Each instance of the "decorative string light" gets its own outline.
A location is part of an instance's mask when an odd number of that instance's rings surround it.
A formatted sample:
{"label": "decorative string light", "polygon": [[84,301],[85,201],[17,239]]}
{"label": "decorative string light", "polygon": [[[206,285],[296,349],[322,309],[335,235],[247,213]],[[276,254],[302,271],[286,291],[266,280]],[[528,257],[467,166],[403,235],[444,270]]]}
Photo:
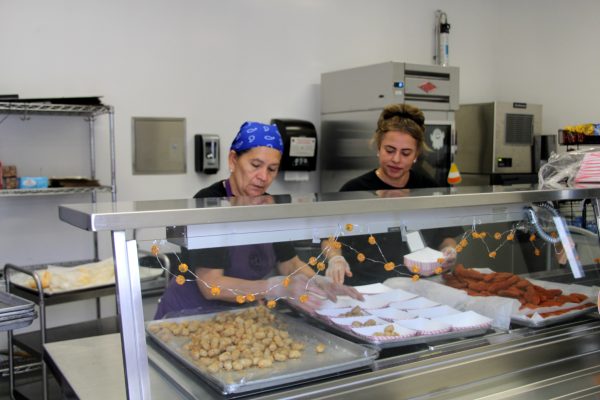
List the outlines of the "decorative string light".
{"label": "decorative string light", "polygon": [[[242,293],[239,289],[222,287],[211,284],[201,279],[174,253],[178,261],[178,269],[179,274],[175,274],[167,269],[162,263],[159,256],[161,252],[160,246],[161,242],[156,241],[151,245],[150,252],[155,257],[162,269],[175,278],[177,284],[182,285],[188,282],[198,282],[208,288],[212,296],[220,296],[224,290],[232,294],[238,304],[242,304],[255,302],[259,298],[263,298],[280,286],[288,288],[295,274],[299,273],[305,267],[316,270],[316,274],[307,281],[304,293],[296,299],[302,303],[308,302],[309,296],[309,286],[318,275],[325,272],[327,267],[326,263],[329,253],[335,250],[335,255],[343,247],[354,253],[359,263],[369,262],[381,265],[383,269],[390,272],[394,271],[400,276],[408,276],[415,282],[420,279],[420,270],[419,266],[408,267],[387,260],[374,234],[369,234],[366,241],[368,246],[376,246],[381,257],[381,260],[369,258],[362,252],[339,240],[339,236],[347,232],[352,232],[359,226],[347,222],[343,227],[338,227],[338,232],[326,240],[326,244],[318,255],[309,257],[308,262],[304,264],[283,278],[281,282],[261,292],[251,293]],[[516,231],[523,225],[516,225],[503,232],[495,232],[491,235],[484,231],[478,231],[475,221],[471,229],[465,232],[454,248],[458,254],[470,245],[470,241],[477,241],[483,244],[489,258],[495,259],[502,248],[509,242],[514,241]],[[533,251],[536,256],[541,255],[541,249],[536,245],[537,237],[534,233],[529,236],[529,242],[533,247]],[[269,299],[266,303],[267,308],[275,308],[279,299],[297,300],[290,296],[282,296],[275,299]],[[439,257],[436,261],[440,265],[434,270],[434,274],[441,274],[443,270],[442,265],[445,259]],[[560,254],[565,250],[559,249],[554,245],[556,254]],[[186,279],[185,273],[191,274],[194,279]],[[600,265],[600,258],[593,260]],[[552,237],[556,237],[556,232],[551,232]],[[398,268],[403,266],[406,272]]]}
{"label": "decorative string light", "polygon": [[[309,262],[303,265],[288,275],[284,277],[280,283],[269,288],[263,292],[251,293],[241,293],[239,289],[231,288],[222,288],[216,285],[212,285],[198,277],[189,267],[186,263],[182,262],[178,255],[174,253],[178,260],[178,271],[181,274],[176,274],[168,270],[163,264],[159,256],[161,252],[159,242],[155,241],[151,246],[151,254],[156,257],[157,261],[162,269],[175,278],[177,284],[182,285],[188,282],[199,282],[210,290],[211,296],[217,296],[221,295],[223,289],[234,295],[236,303],[241,304],[250,303],[256,301],[259,296],[263,297],[267,295],[279,286],[283,286],[284,288],[288,288],[295,274],[306,267],[315,266],[320,273],[326,271],[326,265],[322,260],[326,258],[324,252],[315,257],[310,257]],[[308,293],[310,284],[316,277],[318,273],[309,279],[305,288],[305,292],[296,299],[302,303],[308,302],[309,297]],[[266,307],[271,308],[276,307],[277,301],[281,299],[295,300],[295,298],[290,296],[282,296],[275,299],[271,299],[266,302]],[[184,273],[190,273],[194,279],[186,279]],[[332,243],[340,243],[333,239]]]}

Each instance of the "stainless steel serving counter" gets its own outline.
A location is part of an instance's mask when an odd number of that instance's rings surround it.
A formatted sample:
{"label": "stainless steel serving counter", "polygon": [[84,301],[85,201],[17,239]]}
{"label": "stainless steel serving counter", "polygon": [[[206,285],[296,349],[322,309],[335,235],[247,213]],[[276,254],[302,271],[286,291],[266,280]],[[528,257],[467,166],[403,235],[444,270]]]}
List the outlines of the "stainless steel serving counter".
{"label": "stainless steel serving counter", "polygon": [[[349,376],[333,378],[319,383],[311,383],[243,397],[261,399],[340,399],[391,398],[414,399],[547,399],[576,394],[580,399],[600,397],[600,322],[595,315],[589,319],[557,327],[535,330],[525,328],[489,335],[485,337],[430,347],[415,353],[393,356],[376,361],[370,370],[357,372]],[[46,350],[54,370],[71,390],[81,399],[126,399],[119,334],[96,337],[46,344]],[[153,398],[223,399],[222,395],[149,345],[148,350],[151,359],[150,378]]]}
{"label": "stainless steel serving counter", "polygon": [[113,230],[150,227],[207,224],[246,221],[262,221],[311,217],[325,217],[356,214],[410,211],[486,206],[565,200],[592,199],[599,197],[600,188],[562,189],[540,189],[535,185],[516,185],[512,186],[484,186],[382,191],[379,195],[373,192],[353,192],[314,194],[311,198],[305,196],[281,195],[270,196],[273,202],[266,204],[238,204],[226,199],[185,199],[68,205],[59,207],[60,219],[82,229],[92,231]]}
{"label": "stainless steel serving counter", "polygon": [[[174,200],[67,205],[59,207],[59,215],[62,220],[79,228],[92,231],[111,230],[115,265],[121,334],[122,363],[127,396],[132,399],[167,398],[155,392],[156,378],[154,351],[146,342],[140,288],[137,241],[128,237],[131,230],[150,228],[200,227],[193,235],[181,233],[183,240],[200,237],[203,246],[209,247],[328,237],[332,231],[350,221],[357,227],[351,234],[365,234],[358,231],[364,227],[375,233],[398,229],[411,230],[463,225],[521,221],[525,218],[525,208],[537,202],[590,199],[596,212],[600,190],[593,188],[540,189],[535,186],[491,186],[369,192],[358,192],[268,197],[268,204],[258,205],[243,198]],[[493,335],[413,352],[408,355],[393,355],[374,362],[373,370],[258,395],[263,399],[298,398],[337,398],[354,399],[370,397],[393,398],[508,398],[549,398],[548,394],[580,391],[587,396],[599,383],[600,325],[597,320],[579,321],[568,325],[534,331],[526,329]],[[185,378],[186,372],[178,368],[169,382],[191,398],[220,398],[219,394],[201,387],[195,392],[200,382]],[[67,361],[56,362],[58,370]],[[114,363],[104,367],[115,369]],[[95,379],[92,373],[87,379]]]}

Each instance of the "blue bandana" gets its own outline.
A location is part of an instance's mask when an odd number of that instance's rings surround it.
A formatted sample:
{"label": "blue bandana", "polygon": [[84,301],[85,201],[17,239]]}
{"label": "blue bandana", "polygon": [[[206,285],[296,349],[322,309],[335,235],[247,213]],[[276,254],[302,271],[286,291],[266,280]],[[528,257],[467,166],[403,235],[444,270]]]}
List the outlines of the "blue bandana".
{"label": "blue bandana", "polygon": [[239,131],[232,143],[230,149],[238,153],[257,147],[263,146],[270,147],[277,150],[282,153],[284,152],[283,141],[276,125],[269,125],[256,122],[247,121],[241,126]]}

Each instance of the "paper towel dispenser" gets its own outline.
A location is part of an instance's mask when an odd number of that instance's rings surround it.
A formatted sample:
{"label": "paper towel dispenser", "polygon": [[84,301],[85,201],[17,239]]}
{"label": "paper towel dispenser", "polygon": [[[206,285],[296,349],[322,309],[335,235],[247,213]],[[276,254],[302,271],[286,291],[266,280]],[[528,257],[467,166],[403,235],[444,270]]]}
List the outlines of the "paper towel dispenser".
{"label": "paper towel dispenser", "polygon": [[313,124],[308,121],[292,119],[272,119],[270,123],[276,125],[282,137],[284,144],[284,152],[280,167],[280,171],[314,171],[316,168],[317,144],[317,133]]}

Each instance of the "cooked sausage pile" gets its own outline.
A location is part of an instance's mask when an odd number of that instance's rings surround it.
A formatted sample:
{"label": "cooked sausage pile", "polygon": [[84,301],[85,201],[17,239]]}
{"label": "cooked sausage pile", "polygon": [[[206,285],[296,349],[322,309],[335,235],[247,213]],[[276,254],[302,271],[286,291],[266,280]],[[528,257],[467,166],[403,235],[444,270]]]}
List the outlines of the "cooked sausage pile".
{"label": "cooked sausage pile", "polygon": [[565,294],[559,289],[547,289],[532,283],[528,280],[507,272],[494,272],[486,274],[470,268],[465,268],[462,264],[458,264],[453,272],[445,273],[443,277],[446,284],[454,288],[465,290],[471,296],[500,296],[514,298],[520,301],[521,309],[525,308],[534,309],[542,307],[557,307],[562,306],[566,303],[575,303],[583,305],[575,307],[541,314],[543,317],[560,314],[571,310],[589,307],[593,303],[581,304],[588,298],[585,294],[575,293]]}

